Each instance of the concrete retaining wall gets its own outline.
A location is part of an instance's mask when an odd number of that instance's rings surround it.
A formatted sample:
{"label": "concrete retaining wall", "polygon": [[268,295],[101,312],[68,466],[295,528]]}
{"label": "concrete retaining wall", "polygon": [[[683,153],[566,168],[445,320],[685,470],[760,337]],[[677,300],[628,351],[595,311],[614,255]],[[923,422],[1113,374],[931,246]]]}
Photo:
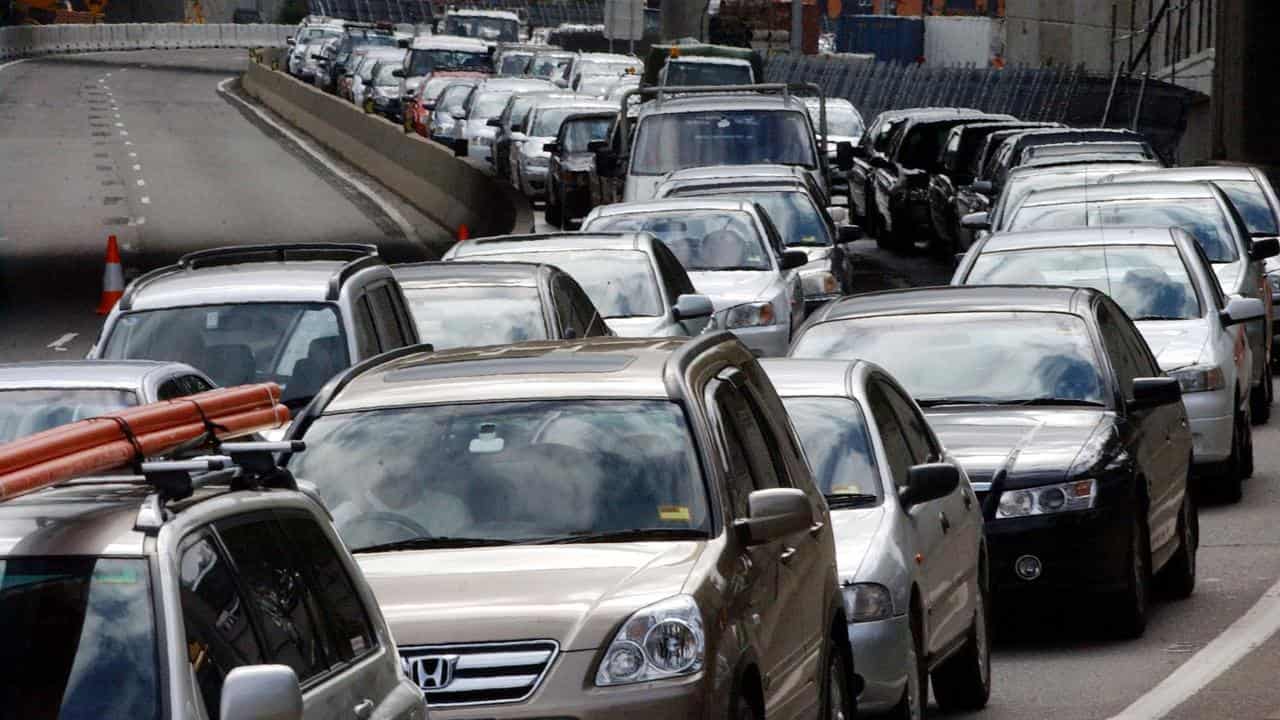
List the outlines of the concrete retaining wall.
{"label": "concrete retaining wall", "polygon": [[218,24],[149,23],[145,24],[115,24],[24,26],[0,27],[0,61],[62,53],[151,49],[240,48],[283,47],[286,39],[296,31],[296,26],[267,24]]}
{"label": "concrete retaining wall", "polygon": [[368,115],[350,103],[312,87],[270,67],[271,53],[261,63],[253,62],[241,81],[245,91],[321,144],[371,176],[407,200],[428,217],[455,232],[465,224],[472,236],[497,235],[534,230],[533,212],[528,202],[507,184],[455,157],[451,150],[413,134],[405,134],[401,127],[376,116]]}

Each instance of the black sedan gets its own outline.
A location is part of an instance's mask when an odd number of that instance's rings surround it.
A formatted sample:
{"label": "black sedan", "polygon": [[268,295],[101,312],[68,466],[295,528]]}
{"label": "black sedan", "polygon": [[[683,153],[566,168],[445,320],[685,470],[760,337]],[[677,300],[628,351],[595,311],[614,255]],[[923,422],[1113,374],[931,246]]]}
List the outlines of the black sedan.
{"label": "black sedan", "polygon": [[932,427],[966,468],[982,505],[990,547],[990,578],[997,595],[1033,590],[1105,593],[1117,632],[1137,637],[1145,628],[1151,578],[1160,572],[1175,595],[1188,596],[1194,589],[1198,520],[1187,482],[1192,454],[1192,439],[1177,380],[1163,376],[1141,335],[1116,303],[1095,289],[987,286],[907,290],[849,297],[822,307],[798,332],[790,356],[809,358],[859,358],[880,364],[895,375],[925,409]]}

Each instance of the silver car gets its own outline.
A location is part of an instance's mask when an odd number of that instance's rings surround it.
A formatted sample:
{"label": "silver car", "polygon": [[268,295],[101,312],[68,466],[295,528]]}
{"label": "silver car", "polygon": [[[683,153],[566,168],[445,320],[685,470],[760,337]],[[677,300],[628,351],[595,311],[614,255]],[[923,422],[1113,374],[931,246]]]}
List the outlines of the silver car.
{"label": "silver car", "polygon": [[577,281],[615,334],[624,337],[692,336],[703,333],[714,310],[711,299],[698,293],[678,261],[662,242],[647,233],[583,233],[576,234],[507,236],[458,242],[444,255],[443,260],[540,263],[557,267]]}
{"label": "silver car", "polygon": [[884,369],[865,361],[784,359],[761,362],[777,390],[800,439],[819,486],[827,497],[836,543],[838,569],[856,670],[864,689],[857,700],[860,713],[892,713],[894,718],[921,718],[928,703],[929,672],[938,704],[945,710],[975,709],[984,706],[990,693],[990,614],[987,551],[981,507],[965,472],[940,443],[914,401]]}
{"label": "silver car", "polygon": [[616,105],[604,101],[580,99],[566,100],[556,100],[548,99],[537,103],[529,114],[524,126],[524,137],[511,152],[513,167],[512,179],[514,184],[529,199],[542,199],[546,197],[548,182],[547,176],[550,164],[550,154],[545,149],[545,145],[555,141],[564,118],[570,115],[595,111],[616,111]]}
{"label": "silver car", "polygon": [[492,151],[498,126],[489,122],[497,119],[505,107],[509,98],[516,94],[554,91],[559,89],[549,81],[523,78],[495,78],[482,81],[476,86],[462,108],[454,111],[455,125],[453,135],[456,152],[473,160],[493,162]]}
{"label": "silver car", "polygon": [[1208,261],[1194,239],[1181,228],[1101,228],[998,234],[976,243],[961,262],[952,284],[1039,284],[1092,287],[1108,293],[1133,320],[1164,373],[1179,380],[1193,438],[1193,468],[1197,475],[1208,478],[1221,496],[1233,501],[1240,500],[1243,480],[1252,473],[1253,455],[1250,422],[1252,352],[1243,326],[1264,316],[1264,307],[1257,298],[1225,297]]}
{"label": "silver car", "polygon": [[583,223],[583,232],[645,232],[658,236],[687,269],[695,287],[712,299],[716,311],[714,323],[717,328],[730,330],[758,356],[784,356],[794,331],[803,320],[805,301],[801,278],[796,269],[808,263],[808,255],[798,250],[785,250],[781,237],[763,209],[755,203],[719,198],[692,198],[616,204],[594,208]]}
{"label": "silver car", "polygon": [[452,82],[440,91],[432,108],[427,133],[428,137],[448,146],[453,147],[458,121],[457,116],[474,87],[480,80],[473,78],[451,78]]}

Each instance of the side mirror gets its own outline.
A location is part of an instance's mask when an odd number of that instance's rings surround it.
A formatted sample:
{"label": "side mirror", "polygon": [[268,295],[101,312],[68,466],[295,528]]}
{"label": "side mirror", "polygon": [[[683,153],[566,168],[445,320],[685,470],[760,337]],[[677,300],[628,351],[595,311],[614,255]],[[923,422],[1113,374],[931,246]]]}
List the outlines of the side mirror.
{"label": "side mirror", "polygon": [[703,318],[711,316],[715,311],[711,299],[704,295],[694,294],[685,294],[679,296],[673,311],[675,319],[678,321]]}
{"label": "side mirror", "polygon": [[975,192],[980,194],[989,196],[994,193],[994,186],[992,182],[987,180],[977,180],[970,185],[971,189]]}
{"label": "side mirror", "polygon": [[257,665],[234,668],[227,676],[223,685],[220,704],[220,717],[238,720],[303,720],[303,701],[299,683],[295,673],[290,667],[282,665]]}
{"label": "side mirror", "polygon": [[397,46],[401,49],[409,49],[411,43],[409,39],[399,39],[397,42]]}
{"label": "side mirror", "polygon": [[779,488],[753,491],[748,497],[748,519],[739,519],[733,524],[741,541],[748,546],[764,544],[809,529],[813,523],[812,505],[802,490],[791,488]]}
{"label": "side mirror", "polygon": [[396,78],[405,78],[405,71],[401,68],[397,68],[392,71],[392,76]]}
{"label": "side mirror", "polygon": [[559,154],[561,147],[560,142],[551,142],[543,144],[542,150],[553,155]]}
{"label": "side mirror", "polygon": [[466,111],[461,108],[454,108],[450,113],[451,117],[456,120],[466,120]]}
{"label": "side mirror", "polygon": [[325,61],[325,59],[323,55],[313,53],[311,56],[312,59],[320,61]]}
{"label": "side mirror", "polygon": [[989,213],[985,212],[969,213],[961,218],[961,227],[968,230],[975,231],[990,230],[991,228]]}
{"label": "side mirror", "polygon": [[524,128],[523,124],[516,123],[511,126],[511,133],[513,136],[517,134],[524,135]]}
{"label": "side mirror", "polygon": [[1181,389],[1177,379],[1168,377],[1156,377],[1152,378],[1136,378],[1133,383],[1133,399],[1127,404],[1130,409],[1139,410],[1174,404],[1181,401]]}
{"label": "side mirror", "polygon": [[852,145],[851,156],[856,159],[864,159],[868,157],[868,153],[866,148],[860,145]]}
{"label": "side mirror", "polygon": [[1249,254],[1250,259],[1257,261],[1280,255],[1280,238],[1274,237],[1262,237],[1253,239],[1250,247]]}
{"label": "side mirror", "polygon": [[1224,326],[1231,326],[1265,317],[1265,307],[1262,300],[1255,298],[1233,297],[1228,303],[1227,307],[1220,313],[1221,320]]}
{"label": "side mirror", "polygon": [[501,128],[501,119],[497,117],[494,117],[489,119],[486,123],[487,127],[497,128]]}
{"label": "side mirror", "polygon": [[803,266],[809,262],[808,256],[805,252],[798,250],[786,250],[781,253],[780,260],[780,266],[783,271],[794,269]]}
{"label": "side mirror", "polygon": [[959,487],[960,473],[958,466],[948,463],[931,463],[913,466],[909,469],[907,486],[899,490],[899,500],[906,508],[912,506],[945,497]]}
{"label": "side mirror", "polygon": [[848,141],[842,141],[836,144],[836,166],[840,169],[846,171],[850,170],[853,166],[855,157],[853,144]]}
{"label": "side mirror", "polygon": [[838,229],[838,242],[842,244],[851,243],[863,238],[864,234],[861,226],[855,225],[841,225]]}
{"label": "side mirror", "polygon": [[832,206],[827,208],[827,213],[828,215],[836,225],[844,225],[848,220],[849,213],[847,208],[842,206]]}
{"label": "side mirror", "polygon": [[289,46],[295,46],[297,43],[296,39],[292,38],[287,38],[285,43]]}

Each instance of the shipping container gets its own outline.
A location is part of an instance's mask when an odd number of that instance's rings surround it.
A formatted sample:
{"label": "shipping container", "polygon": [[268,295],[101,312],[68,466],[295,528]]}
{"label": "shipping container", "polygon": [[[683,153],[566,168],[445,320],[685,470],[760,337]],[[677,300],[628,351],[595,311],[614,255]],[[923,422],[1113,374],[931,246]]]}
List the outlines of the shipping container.
{"label": "shipping container", "polygon": [[979,68],[995,65],[997,57],[1004,56],[1005,25],[1003,20],[983,17],[941,16],[924,18],[924,58],[927,65],[972,65]]}
{"label": "shipping container", "polygon": [[919,62],[924,55],[925,29],[923,20],[918,17],[905,17],[865,15],[841,16],[837,25],[836,42],[837,50],[842,53],[873,53],[879,61]]}

